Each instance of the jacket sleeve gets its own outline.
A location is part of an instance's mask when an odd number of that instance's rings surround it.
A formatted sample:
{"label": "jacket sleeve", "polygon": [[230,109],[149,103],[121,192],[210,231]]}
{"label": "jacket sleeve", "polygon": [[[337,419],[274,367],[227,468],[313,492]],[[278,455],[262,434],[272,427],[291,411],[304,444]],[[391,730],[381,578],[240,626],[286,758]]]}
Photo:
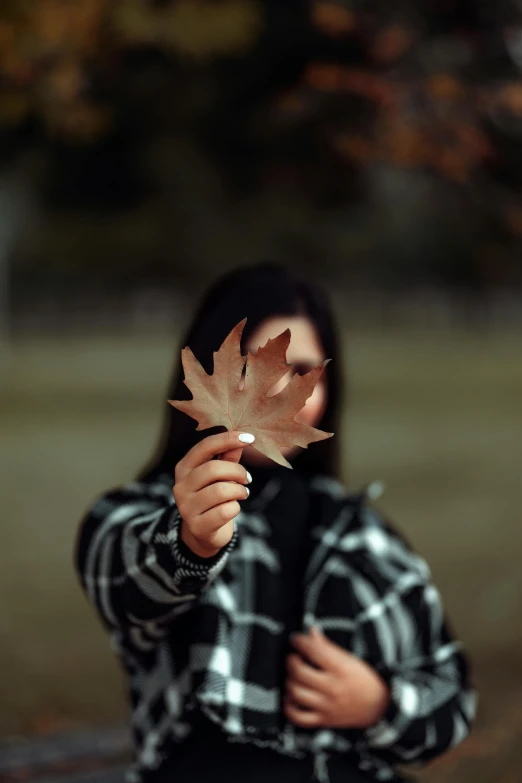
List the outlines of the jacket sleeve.
{"label": "jacket sleeve", "polygon": [[[432,582],[429,567],[424,559],[412,551],[404,539],[386,526],[380,528],[381,539],[373,535],[379,554],[380,567],[385,574],[400,565],[399,575],[385,597],[382,616],[387,612],[394,618],[391,627],[395,629],[395,646],[402,651],[397,663],[383,663],[376,667],[390,689],[390,702],[386,712],[378,723],[363,732],[365,744],[391,763],[416,763],[422,765],[460,743],[468,734],[476,713],[477,695],[470,681],[469,665],[461,643],[453,637],[444,610],[438,589]],[[377,630],[380,615],[376,610],[373,622],[373,632],[382,635],[386,633],[384,626]]]}
{"label": "jacket sleeve", "polygon": [[229,543],[211,558],[203,558],[193,553],[180,538],[181,518],[170,488],[164,484],[131,482],[104,494],[90,507],[81,522],[75,546],[74,563],[84,591],[108,630],[117,630],[125,636],[132,632],[133,642],[144,649],[167,632],[169,623],[187,610],[221,571],[237,541],[237,526]]}

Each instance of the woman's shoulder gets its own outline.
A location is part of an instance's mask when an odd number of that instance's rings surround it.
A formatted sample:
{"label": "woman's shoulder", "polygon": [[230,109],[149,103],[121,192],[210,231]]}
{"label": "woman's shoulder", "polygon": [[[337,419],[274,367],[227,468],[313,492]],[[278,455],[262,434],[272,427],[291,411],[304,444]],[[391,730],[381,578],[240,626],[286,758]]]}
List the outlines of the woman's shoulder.
{"label": "woman's shoulder", "polygon": [[379,480],[375,480],[357,489],[349,488],[340,478],[325,474],[315,474],[310,481],[310,487],[313,493],[325,496],[343,505],[348,504],[354,506],[362,506],[371,502],[379,498],[384,493],[384,483]]}
{"label": "woman's shoulder", "polygon": [[360,503],[365,490],[354,491],[349,489],[338,477],[320,473],[316,473],[310,480],[310,488],[313,493],[330,499],[334,501],[353,503]]}
{"label": "woman's shoulder", "polygon": [[413,571],[424,580],[431,577],[429,565],[423,556],[417,552],[412,544],[384,509],[376,504],[384,492],[384,483],[379,480],[373,481],[356,490],[350,489],[338,478],[325,475],[316,475],[311,483],[312,490],[328,500],[325,507],[329,509],[330,519],[325,520],[328,526],[334,523],[340,514],[349,512],[350,522],[339,542],[341,549],[351,549],[364,550],[369,555],[383,561],[394,562],[402,570]]}

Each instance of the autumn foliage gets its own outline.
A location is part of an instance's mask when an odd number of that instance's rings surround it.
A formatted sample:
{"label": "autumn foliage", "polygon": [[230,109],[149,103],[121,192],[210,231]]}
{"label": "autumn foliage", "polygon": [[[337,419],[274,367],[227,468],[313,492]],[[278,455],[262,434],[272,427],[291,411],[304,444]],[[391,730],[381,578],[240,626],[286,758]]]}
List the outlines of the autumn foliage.
{"label": "autumn foliage", "polygon": [[[349,0],[314,0],[285,4],[262,0],[27,0],[5,0],[0,10],[0,127],[7,131],[35,122],[48,137],[89,145],[113,131],[120,121],[123,100],[141,100],[124,86],[129,60],[138,52],[156,52],[189,86],[187,104],[176,79],[165,90],[176,110],[170,113],[205,127],[209,117],[212,136],[219,140],[219,111],[236,124],[239,141],[247,150],[263,144],[266,177],[281,176],[280,158],[298,138],[318,151],[318,166],[325,166],[325,149],[339,172],[344,165],[347,172],[381,162],[435,173],[459,185],[475,184],[475,180],[493,176],[495,199],[511,217],[504,224],[510,232],[521,205],[518,195],[522,174],[522,161],[517,153],[522,132],[522,24],[517,4],[505,0],[495,3],[447,1],[357,3]],[[165,94],[158,91],[158,104],[165,104]],[[270,167],[272,153],[277,172]]]}

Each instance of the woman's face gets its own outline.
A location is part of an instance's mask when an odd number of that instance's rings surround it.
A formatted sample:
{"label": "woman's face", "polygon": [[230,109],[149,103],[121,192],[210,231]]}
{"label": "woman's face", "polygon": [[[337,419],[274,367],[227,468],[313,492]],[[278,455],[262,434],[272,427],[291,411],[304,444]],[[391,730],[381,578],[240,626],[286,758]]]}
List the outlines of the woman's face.
{"label": "woman's face", "polygon": [[[267,341],[276,337],[288,328],[291,332],[291,338],[286,354],[286,361],[295,366],[275,384],[269,396],[279,393],[287,385],[294,373],[304,374],[327,359],[313,323],[306,316],[279,316],[265,319],[254,331],[246,343],[246,348],[254,352],[260,347],[266,345]],[[324,370],[304,406],[295,416],[295,420],[315,427],[319,422],[325,410],[327,402],[327,386]],[[274,461],[261,454],[249,445],[244,447],[242,462],[254,465],[272,465]],[[281,448],[281,453],[289,460],[299,452],[300,447]]]}

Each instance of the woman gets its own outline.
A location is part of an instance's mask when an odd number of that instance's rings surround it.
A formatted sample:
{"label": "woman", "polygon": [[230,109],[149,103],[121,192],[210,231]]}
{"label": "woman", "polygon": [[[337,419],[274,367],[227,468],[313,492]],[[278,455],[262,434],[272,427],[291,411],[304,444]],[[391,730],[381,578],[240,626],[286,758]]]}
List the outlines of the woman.
{"label": "woman", "polygon": [[[310,398],[295,419],[336,435],[302,449],[282,450],[293,469],[278,465],[255,450],[249,433],[195,430],[195,421],[169,405],[156,455],[134,481],[106,492],[88,509],[79,531],[74,561],[84,589],[110,635],[127,675],[136,761],[126,776],[128,781],[262,781],[386,781],[404,781],[396,765],[427,762],[464,739],[475,714],[476,699],[465,654],[451,633],[427,564],[372,507],[367,492],[348,493],[339,480],[341,439],[340,408],[343,399],[340,352],[329,302],[317,286],[295,278],[283,264],[263,263],[224,275],[207,294],[180,346],[189,345],[209,375],[213,370],[213,355],[233,327],[247,315],[241,346],[242,356],[291,327],[287,361],[295,366],[270,393],[278,393],[295,370],[301,373],[331,358]],[[190,399],[177,349],[169,399]]]}

